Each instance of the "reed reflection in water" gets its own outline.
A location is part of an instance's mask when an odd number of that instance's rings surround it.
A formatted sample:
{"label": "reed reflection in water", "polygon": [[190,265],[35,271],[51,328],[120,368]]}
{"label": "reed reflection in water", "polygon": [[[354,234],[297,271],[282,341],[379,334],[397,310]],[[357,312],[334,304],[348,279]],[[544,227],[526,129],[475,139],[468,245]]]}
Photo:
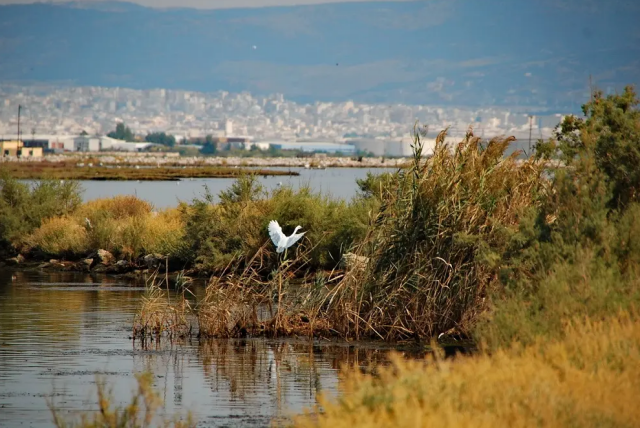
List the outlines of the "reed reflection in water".
{"label": "reed reflection in water", "polygon": [[356,347],[340,343],[300,340],[243,339],[170,342],[166,341],[141,343],[130,339],[131,323],[144,291],[143,285],[98,275],[68,273],[20,272],[0,267],[0,408],[3,424],[14,426],[27,421],[29,426],[51,426],[51,418],[45,398],[53,392],[55,405],[65,413],[97,409],[95,383],[97,374],[112,388],[117,405],[126,405],[136,384],[133,372],[153,371],[154,385],[164,399],[167,415],[191,410],[202,426],[263,426],[314,405],[318,392],[337,393],[339,367],[346,363],[368,368],[372,363],[386,363],[386,353],[375,344]]}

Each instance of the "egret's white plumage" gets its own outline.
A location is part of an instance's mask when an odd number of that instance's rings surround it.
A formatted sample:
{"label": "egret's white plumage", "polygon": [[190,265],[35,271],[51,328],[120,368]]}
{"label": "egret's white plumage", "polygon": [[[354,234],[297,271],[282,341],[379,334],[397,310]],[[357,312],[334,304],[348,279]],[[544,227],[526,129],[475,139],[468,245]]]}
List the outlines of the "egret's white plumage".
{"label": "egret's white plumage", "polygon": [[273,220],[268,224],[268,229],[270,237],[276,247],[277,247],[276,252],[281,253],[286,249],[290,247],[300,239],[307,232],[297,233],[301,226],[297,226],[294,230],[294,232],[289,236],[284,235],[280,226],[277,221]]}

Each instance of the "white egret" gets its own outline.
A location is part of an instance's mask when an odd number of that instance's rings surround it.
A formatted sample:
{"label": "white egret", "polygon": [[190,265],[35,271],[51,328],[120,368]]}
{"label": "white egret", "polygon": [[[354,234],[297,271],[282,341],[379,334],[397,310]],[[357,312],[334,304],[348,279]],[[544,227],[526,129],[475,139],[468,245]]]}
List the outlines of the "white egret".
{"label": "white egret", "polygon": [[284,235],[280,226],[277,221],[273,220],[268,224],[268,229],[270,237],[276,247],[277,247],[276,252],[281,253],[298,241],[307,232],[297,233],[301,226],[297,226],[294,230],[292,234],[289,236]]}

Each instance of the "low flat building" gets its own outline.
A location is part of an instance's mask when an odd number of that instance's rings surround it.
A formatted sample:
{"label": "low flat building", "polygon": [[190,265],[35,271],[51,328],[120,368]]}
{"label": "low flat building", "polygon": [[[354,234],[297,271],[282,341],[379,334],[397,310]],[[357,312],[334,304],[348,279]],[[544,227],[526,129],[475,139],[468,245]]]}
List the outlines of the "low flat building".
{"label": "low flat building", "polygon": [[0,142],[0,155],[3,157],[17,157],[18,153],[21,148],[20,141],[8,141],[4,141]]}
{"label": "low flat building", "polygon": [[94,152],[100,151],[102,148],[102,141],[100,137],[79,136],[74,138],[73,143],[74,141],[74,151],[89,152],[89,151]]}
{"label": "low flat building", "polygon": [[40,147],[24,147],[24,142],[17,140],[13,140],[11,141],[0,141],[0,157],[31,157],[35,158],[43,156],[43,149]]}

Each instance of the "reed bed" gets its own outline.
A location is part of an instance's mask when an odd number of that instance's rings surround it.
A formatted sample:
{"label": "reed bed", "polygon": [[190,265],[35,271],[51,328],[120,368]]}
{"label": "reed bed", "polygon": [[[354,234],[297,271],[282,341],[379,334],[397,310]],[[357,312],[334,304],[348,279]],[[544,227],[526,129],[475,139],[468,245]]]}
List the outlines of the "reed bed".
{"label": "reed bed", "polygon": [[407,360],[395,354],[391,366],[381,368],[376,377],[351,370],[345,371],[340,398],[321,397],[317,407],[294,419],[294,427],[421,427],[434,426],[465,427],[492,427],[499,426],[522,427],[538,426],[549,427],[600,427],[604,426],[631,427],[640,425],[640,410],[634,399],[640,392],[640,324],[636,313],[622,312],[603,320],[575,319],[565,325],[563,339],[551,341],[541,338],[528,348],[517,345],[488,354],[444,360],[441,354],[421,360]]}
{"label": "reed bed", "polygon": [[192,336],[193,330],[192,322],[193,314],[192,306],[186,294],[190,292],[184,282],[179,280],[176,287],[182,291],[172,298],[167,274],[162,282],[157,280],[158,270],[147,280],[146,291],[142,299],[141,306],[133,321],[133,338],[159,340],[164,336],[170,340]]}
{"label": "reed bed", "polygon": [[537,203],[537,196],[544,184],[542,177],[543,165],[534,159],[516,162],[517,153],[505,158],[504,152],[513,138],[495,139],[484,145],[470,131],[461,143],[452,148],[445,144],[446,129],[438,136],[433,156],[425,161],[422,156],[423,145],[419,131],[415,135],[413,164],[410,169],[397,172],[397,185],[380,187],[381,206],[364,240],[356,246],[354,253],[365,265],[346,273],[339,283],[325,294],[325,304],[320,307],[320,316],[328,319],[334,330],[346,337],[372,337],[388,340],[431,338],[440,334],[466,334],[486,307],[485,300],[488,290],[495,282],[501,266],[508,261],[508,252],[517,233],[520,216]]}
{"label": "reed bed", "polygon": [[198,301],[196,308],[200,337],[219,338],[254,336],[267,336],[272,337],[297,335],[310,337],[329,332],[330,328],[326,321],[317,319],[317,312],[307,303],[311,295],[308,277],[305,271],[314,247],[296,252],[291,259],[286,259],[286,253],[276,268],[265,281],[260,273],[261,265],[271,252],[266,243],[254,256],[240,274],[236,274],[237,269],[230,264],[223,275],[212,277],[206,287],[204,297]]}
{"label": "reed bed", "polygon": [[[201,337],[236,337],[250,335],[284,335],[335,336],[352,339],[373,338],[388,340],[426,339],[440,335],[466,335],[474,326],[479,314],[486,310],[489,288],[498,284],[497,277],[502,266],[510,262],[509,253],[517,236],[520,217],[538,203],[538,194],[544,190],[543,164],[533,159],[517,163],[516,154],[505,158],[503,153],[513,139],[495,139],[484,145],[470,131],[461,143],[454,147],[444,144],[446,131],[439,135],[433,157],[423,160],[421,134],[416,132],[412,168],[398,171],[393,177],[383,177],[385,185],[372,179],[366,184],[369,194],[355,212],[317,199],[303,190],[298,195],[287,189],[279,190],[268,200],[260,199],[261,190],[252,179],[241,180],[221,195],[222,203],[216,206],[203,200],[183,209],[190,240],[199,243],[198,253],[217,241],[216,250],[232,244],[234,237],[249,249],[232,251],[232,246],[218,256],[214,249],[207,259],[219,265],[224,260],[227,264],[222,273],[213,276],[195,310]],[[264,226],[268,218],[288,218],[287,225],[300,224],[295,219],[305,216],[312,229],[287,258],[279,258],[274,252]],[[324,271],[319,254],[333,251],[344,263],[333,262],[334,270]],[[333,249],[333,240],[350,237],[346,247]],[[362,225],[361,210],[369,208],[369,226]],[[339,215],[359,213],[346,222]],[[364,227],[363,239],[356,239],[357,233]],[[331,231],[323,234],[319,226]]]}

